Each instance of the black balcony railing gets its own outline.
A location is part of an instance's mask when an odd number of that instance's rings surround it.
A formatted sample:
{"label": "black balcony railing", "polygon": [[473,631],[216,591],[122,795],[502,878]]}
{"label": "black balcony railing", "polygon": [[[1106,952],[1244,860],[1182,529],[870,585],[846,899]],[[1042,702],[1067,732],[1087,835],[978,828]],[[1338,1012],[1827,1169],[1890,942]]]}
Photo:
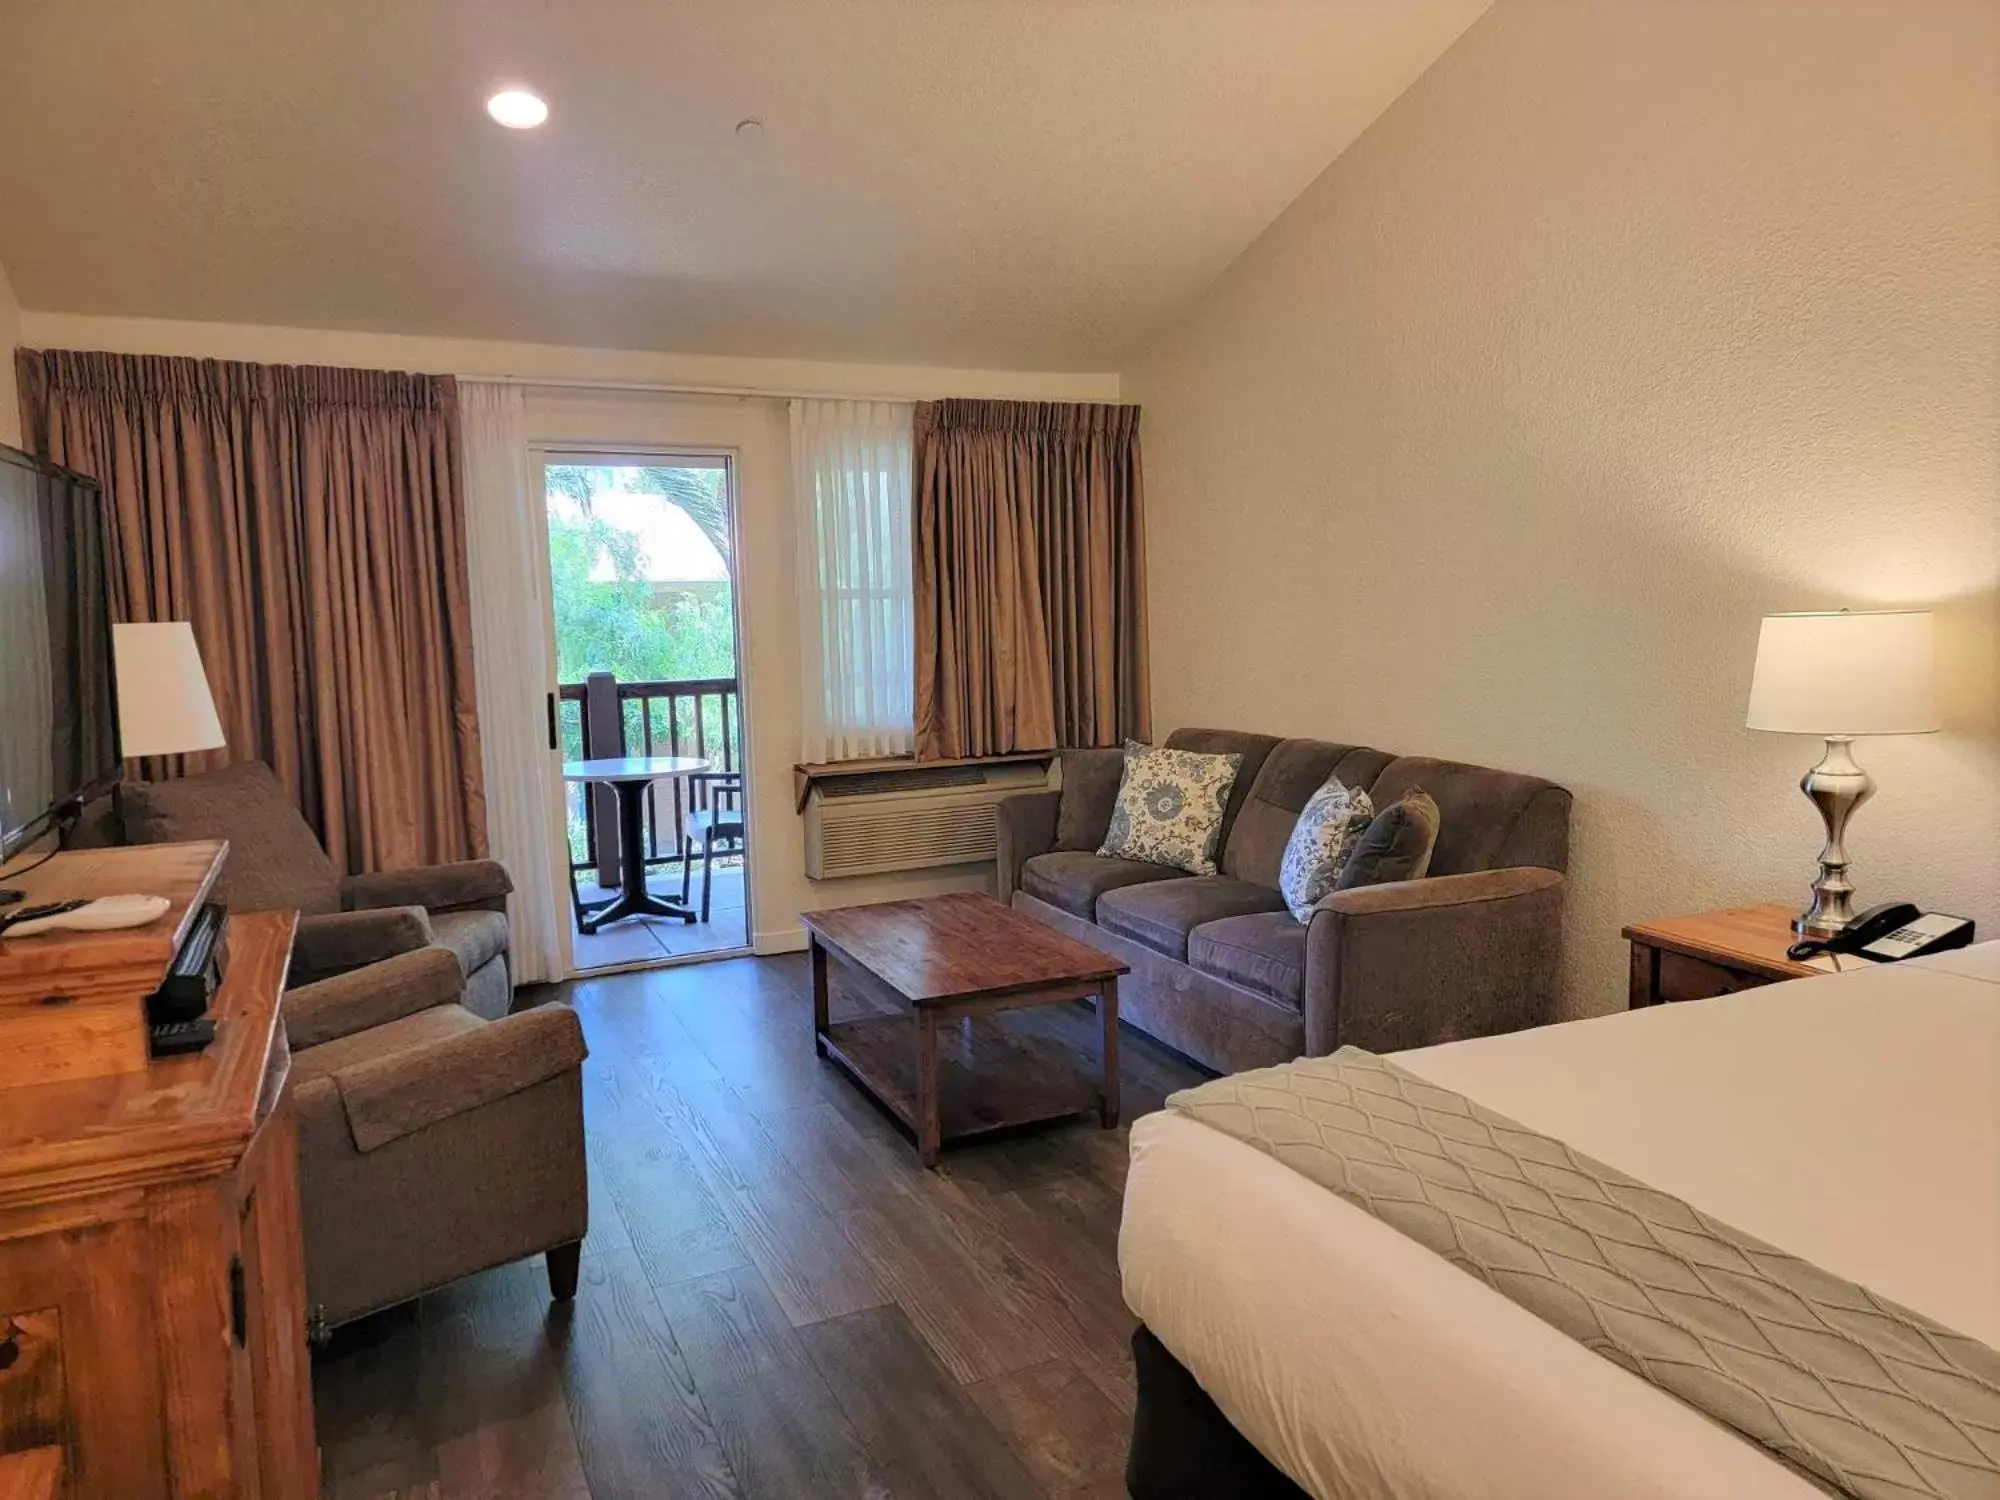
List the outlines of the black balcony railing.
{"label": "black balcony railing", "polygon": [[[689,756],[708,760],[716,773],[740,773],[742,766],[740,698],[737,678],[619,681],[609,674],[593,674],[586,682],[559,685],[557,706],[560,749],[564,760],[651,756]],[[571,867],[575,872],[598,871],[601,885],[617,884],[616,812],[607,789],[570,782],[566,787]],[[653,866],[678,861],[685,816],[705,789],[698,783],[677,780],[647,789],[646,862]]]}

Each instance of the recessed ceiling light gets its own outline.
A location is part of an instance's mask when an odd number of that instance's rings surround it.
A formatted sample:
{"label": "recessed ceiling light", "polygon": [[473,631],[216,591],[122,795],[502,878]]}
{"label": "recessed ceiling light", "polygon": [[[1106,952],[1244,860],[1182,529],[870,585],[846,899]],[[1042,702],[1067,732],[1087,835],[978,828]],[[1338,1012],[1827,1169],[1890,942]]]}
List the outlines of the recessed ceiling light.
{"label": "recessed ceiling light", "polygon": [[487,113],[498,123],[507,128],[521,130],[537,127],[547,120],[549,112],[547,104],[539,95],[525,88],[508,88],[492,94],[486,102]]}
{"label": "recessed ceiling light", "polygon": [[740,138],[747,140],[754,140],[762,137],[765,129],[763,122],[756,118],[747,118],[740,121],[735,127],[735,134]]}

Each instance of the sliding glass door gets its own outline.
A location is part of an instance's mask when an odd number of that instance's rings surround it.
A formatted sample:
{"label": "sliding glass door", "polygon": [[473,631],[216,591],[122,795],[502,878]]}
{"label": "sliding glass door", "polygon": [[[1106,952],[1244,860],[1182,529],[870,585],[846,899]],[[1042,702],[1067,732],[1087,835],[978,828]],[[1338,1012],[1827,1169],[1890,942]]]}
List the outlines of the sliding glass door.
{"label": "sliding glass door", "polygon": [[733,473],[728,455],[696,453],[550,453],[543,455],[556,656],[552,707],[563,766],[572,952],[578,971],[631,967],[742,952],[749,947],[743,696],[739,671]]}

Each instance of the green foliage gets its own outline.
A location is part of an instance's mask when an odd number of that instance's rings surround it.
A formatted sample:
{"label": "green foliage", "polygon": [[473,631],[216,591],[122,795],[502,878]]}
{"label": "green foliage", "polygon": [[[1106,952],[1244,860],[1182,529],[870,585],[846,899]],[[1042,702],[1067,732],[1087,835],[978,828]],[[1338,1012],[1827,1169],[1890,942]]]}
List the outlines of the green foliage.
{"label": "green foliage", "polygon": [[733,574],[733,558],[723,469],[702,469],[645,467],[624,472],[632,492],[660,494],[681,508],[706,535]]}
{"label": "green foliage", "polygon": [[[726,496],[722,493],[722,471],[655,468],[616,471],[573,466],[549,466],[549,489],[578,503],[571,515],[550,507],[549,536],[559,682],[581,682],[592,671],[608,671],[625,681],[725,677],[736,675],[732,586],[728,583],[663,588],[647,580],[638,538],[590,511],[592,493],[602,493],[613,474],[630,477],[634,491],[660,494],[685,510],[729,561]],[[600,559],[610,560],[612,581],[592,581]]]}
{"label": "green foliage", "polygon": [[[549,492],[573,503],[547,510],[559,682],[580,684],[591,672],[608,671],[624,682],[725,678],[736,676],[732,582],[663,586],[647,580],[640,538],[592,512],[592,499],[610,490],[659,495],[688,513],[734,573],[724,473],[722,469],[553,465],[546,469]],[[725,752],[721,701],[712,695],[701,703],[700,745],[717,763],[741,764],[740,719],[732,714]],[[666,700],[658,701],[649,745],[637,701],[625,704],[625,743],[633,753],[669,753]],[[568,827],[572,861],[582,862],[586,848],[582,789],[570,787]],[[560,727],[564,759],[582,756],[580,704],[563,703]],[[693,701],[681,698],[677,721],[683,753],[694,753],[697,741]],[[610,563],[611,580],[592,581],[604,560]]]}

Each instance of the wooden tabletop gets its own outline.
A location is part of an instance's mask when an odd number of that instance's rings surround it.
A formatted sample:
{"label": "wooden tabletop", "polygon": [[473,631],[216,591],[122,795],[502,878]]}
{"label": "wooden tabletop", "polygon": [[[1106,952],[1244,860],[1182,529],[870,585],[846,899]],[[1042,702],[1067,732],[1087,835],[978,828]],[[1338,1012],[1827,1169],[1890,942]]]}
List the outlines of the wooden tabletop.
{"label": "wooden tabletop", "polygon": [[801,924],[826,947],[885,982],[915,1005],[971,998],[1116,977],[1130,971],[1123,961],[1069,938],[978,891],[802,913]]}
{"label": "wooden tabletop", "polygon": [[712,763],[706,759],[683,757],[633,757],[594,759],[563,763],[564,780],[591,782],[616,782],[651,781],[691,775],[709,770]]}
{"label": "wooden tabletop", "polygon": [[0,1205],[17,1195],[44,1197],[53,1185],[151,1180],[212,1158],[221,1166],[234,1161],[259,1120],[275,1101],[290,1061],[279,1022],[279,1006],[297,914],[287,911],[232,915],[227,932],[227,971],[209,1011],[218,1031],[214,1042],[201,1053],[155,1061],[142,1071],[0,1090]]}
{"label": "wooden tabletop", "polygon": [[1779,903],[1765,903],[1635,923],[1623,929],[1624,938],[1730,967],[1745,969],[1781,980],[1826,972],[1822,966],[1787,958],[1786,949],[1797,940],[1790,926],[1795,910]]}
{"label": "wooden tabletop", "polygon": [[226,842],[207,840],[168,844],[67,851],[33,870],[0,879],[0,885],[24,891],[22,907],[66,900],[130,894],[167,896],[171,904],[162,916],[138,927],[106,931],[60,929],[11,940],[0,937],[13,967],[39,976],[61,974],[80,967],[101,969],[117,965],[156,964],[162,975],[186,936],[195,913],[206,898]]}

